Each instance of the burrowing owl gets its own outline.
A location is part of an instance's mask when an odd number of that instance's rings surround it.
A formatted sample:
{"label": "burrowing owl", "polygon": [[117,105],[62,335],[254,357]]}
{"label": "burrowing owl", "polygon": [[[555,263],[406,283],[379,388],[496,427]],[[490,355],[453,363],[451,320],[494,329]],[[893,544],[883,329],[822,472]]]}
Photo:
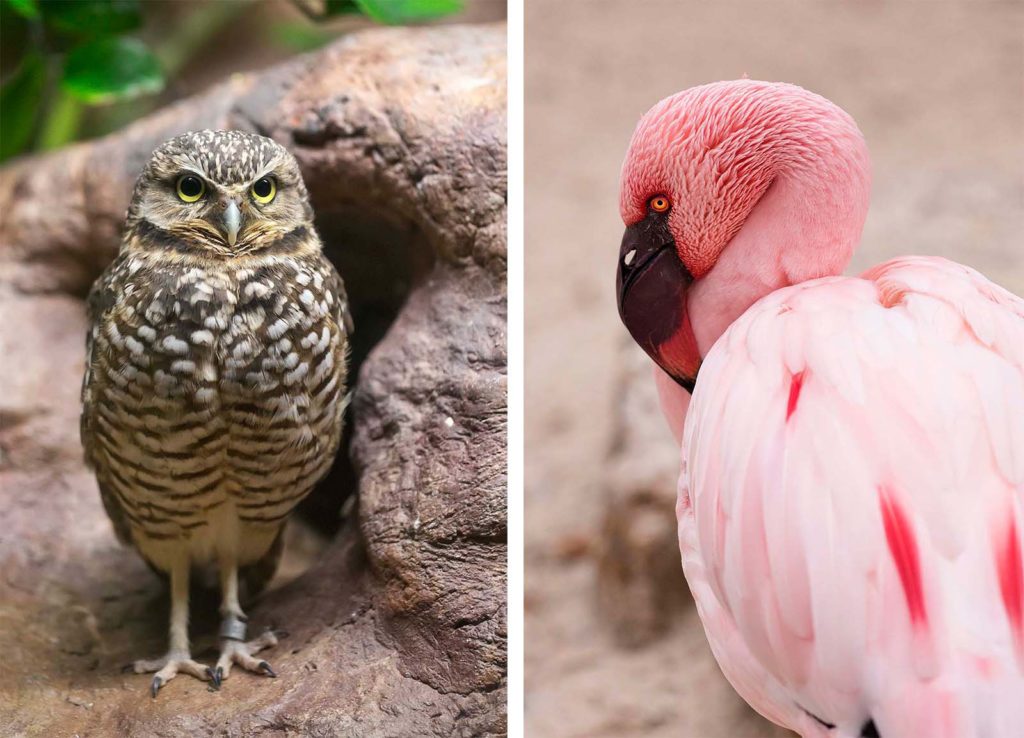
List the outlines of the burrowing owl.
{"label": "burrowing owl", "polygon": [[[127,214],[126,231],[118,256],[94,284],[88,302],[92,330],[88,333],[81,433],[88,463],[94,468],[104,505],[120,540],[133,545],[151,566],[169,575],[171,588],[170,647],[165,658],[134,663],[136,673],[153,672],[152,693],[180,672],[219,684],[234,664],[275,677],[270,665],[252,655],[277,642],[271,632],[246,644],[246,618],[238,602],[239,576],[258,587],[270,577],[280,556],[283,526],[292,509],[328,471],[339,445],[346,394],[347,352],[352,323],[342,279],[322,253],[308,196],[295,159],[271,139],[235,131],[203,131],[182,135],[157,148],[138,179]],[[213,669],[191,659],[187,630],[190,569],[216,566],[222,589],[221,656]]]}

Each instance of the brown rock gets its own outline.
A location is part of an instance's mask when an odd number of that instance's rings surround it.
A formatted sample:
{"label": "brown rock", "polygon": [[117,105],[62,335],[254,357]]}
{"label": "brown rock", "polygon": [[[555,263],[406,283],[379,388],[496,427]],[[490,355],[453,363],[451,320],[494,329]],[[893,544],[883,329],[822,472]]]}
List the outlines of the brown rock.
{"label": "brown rock", "polygon": [[[317,54],[256,75],[240,76],[103,139],[12,164],[0,172],[0,387],[0,654],[0,725],[14,735],[502,735],[506,733],[505,270],[505,63],[504,26],[372,31],[352,36]],[[214,694],[197,681],[179,677],[152,700],[145,677],[120,674],[121,665],[165,649],[167,602],[160,584],[133,553],[117,546],[78,446],[77,419],[84,344],[83,298],[91,282],[116,252],[123,215],[136,174],[156,144],[182,131],[206,127],[239,128],[269,135],[293,150],[303,169],[329,255],[346,279],[355,314],[358,378],[350,420],[350,450],[304,507],[322,530],[337,533],[311,568],[248,607],[254,625],[286,627],[291,634],[269,655],[280,677],[274,681],[239,673]],[[195,654],[210,661],[216,602],[195,597],[192,629]],[[358,490],[358,517],[338,523],[342,498]]]}

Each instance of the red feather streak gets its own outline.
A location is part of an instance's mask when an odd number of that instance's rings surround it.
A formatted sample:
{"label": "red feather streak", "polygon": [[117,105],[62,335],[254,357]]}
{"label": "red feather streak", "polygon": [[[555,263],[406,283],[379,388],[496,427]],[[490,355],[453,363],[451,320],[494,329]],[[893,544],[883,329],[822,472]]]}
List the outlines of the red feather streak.
{"label": "red feather streak", "polygon": [[1011,510],[1010,521],[1003,543],[996,552],[996,559],[1000,589],[1004,606],[1018,642],[1024,637],[1024,567],[1022,560],[1020,540],[1015,519]]}
{"label": "red feather streak", "polygon": [[792,376],[787,406],[786,421],[789,421],[796,409],[799,399],[803,384],[805,371],[802,371]]}
{"label": "red feather streak", "polygon": [[880,505],[887,542],[903,588],[911,620],[916,625],[926,625],[927,621],[918,547],[912,526],[903,509],[889,490],[880,488]]}

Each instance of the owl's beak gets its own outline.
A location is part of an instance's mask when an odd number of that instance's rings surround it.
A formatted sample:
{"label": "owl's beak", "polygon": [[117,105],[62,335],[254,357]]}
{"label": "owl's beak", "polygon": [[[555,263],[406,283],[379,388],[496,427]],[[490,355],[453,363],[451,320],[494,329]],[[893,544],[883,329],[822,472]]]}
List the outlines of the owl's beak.
{"label": "owl's beak", "polygon": [[223,220],[226,238],[230,246],[234,246],[236,242],[241,223],[241,213],[237,200],[231,199],[226,203]]}

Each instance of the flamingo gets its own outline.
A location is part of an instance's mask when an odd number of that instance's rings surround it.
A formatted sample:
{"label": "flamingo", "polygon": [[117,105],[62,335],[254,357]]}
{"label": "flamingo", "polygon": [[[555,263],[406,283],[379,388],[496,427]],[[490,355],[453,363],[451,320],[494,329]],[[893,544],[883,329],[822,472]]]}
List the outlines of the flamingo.
{"label": "flamingo", "polygon": [[1024,726],[1024,301],[965,266],[936,257],[908,256],[877,265],[858,277],[840,277],[860,237],[869,202],[870,166],[865,140],[849,115],[824,98],[793,85],[744,80],[698,86],[662,100],[640,119],[621,170],[620,210],[626,229],[619,254],[617,288],[620,316],[634,339],[653,358],[662,409],[682,449],[676,514],[683,569],[714,655],[730,683],[761,715],[808,738],[1021,738]]}

